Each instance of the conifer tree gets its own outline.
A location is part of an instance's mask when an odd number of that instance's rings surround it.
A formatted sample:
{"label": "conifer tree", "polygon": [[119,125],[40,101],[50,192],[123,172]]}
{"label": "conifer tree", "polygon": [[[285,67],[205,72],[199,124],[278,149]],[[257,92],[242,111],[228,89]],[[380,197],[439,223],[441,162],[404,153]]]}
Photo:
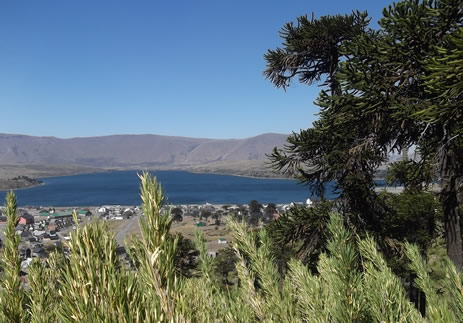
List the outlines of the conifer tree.
{"label": "conifer tree", "polygon": [[299,81],[309,85],[320,80],[327,75],[326,83],[333,94],[338,91],[338,82],[336,78],[336,74],[342,54],[340,49],[343,44],[351,40],[357,35],[363,33],[368,23],[367,14],[356,11],[349,15],[323,16],[316,20],[312,14],[311,20],[306,16],[299,17],[295,26],[291,21],[285,25],[279,33],[284,40],[284,47],[273,50],[269,50],[265,56],[267,67],[264,74],[275,86],[285,88],[289,86],[292,78],[297,76]]}
{"label": "conifer tree", "polygon": [[[423,174],[431,163],[437,166],[442,189],[441,194],[448,254],[460,269],[463,263],[460,222],[458,185],[463,175],[461,164],[462,148],[460,132],[462,128],[460,101],[461,87],[459,77],[458,42],[446,39],[458,38],[457,30],[463,26],[463,2],[459,0],[420,1],[416,0],[404,0],[396,3],[383,10],[383,17],[379,22],[380,30],[360,33],[350,41],[343,43],[340,52],[346,58],[338,65],[336,77],[340,90],[329,93],[322,91],[317,102],[321,109],[319,120],[314,123],[312,128],[291,135],[285,148],[279,150],[275,149],[271,157],[274,167],[322,190],[325,182],[335,180],[342,191],[341,196],[346,206],[345,210],[359,216],[357,224],[370,231],[379,225],[382,212],[388,211],[372,190],[374,173],[379,165],[385,161],[391,152],[399,152],[414,146],[419,153],[420,158],[416,169]],[[449,71],[449,78],[443,75]]]}

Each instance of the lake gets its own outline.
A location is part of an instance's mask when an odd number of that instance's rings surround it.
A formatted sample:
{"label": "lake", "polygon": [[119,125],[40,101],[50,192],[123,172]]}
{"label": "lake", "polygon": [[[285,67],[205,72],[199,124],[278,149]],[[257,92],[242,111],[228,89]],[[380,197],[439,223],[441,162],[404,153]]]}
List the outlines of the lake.
{"label": "lake", "polygon": [[[294,180],[284,179],[274,179],[252,178],[225,175],[209,174],[199,174],[182,171],[154,171],[153,173],[161,183],[169,204],[202,204],[207,202],[214,204],[246,204],[255,199],[262,203],[279,203],[302,202],[313,195],[308,187],[301,184]],[[116,171],[101,173],[43,178],[44,185],[15,191],[19,206],[95,206],[108,204],[125,205],[140,205],[139,187],[140,182],[136,171]],[[0,191],[1,204],[3,205],[6,192]],[[334,198],[333,194],[328,191],[326,198]]]}

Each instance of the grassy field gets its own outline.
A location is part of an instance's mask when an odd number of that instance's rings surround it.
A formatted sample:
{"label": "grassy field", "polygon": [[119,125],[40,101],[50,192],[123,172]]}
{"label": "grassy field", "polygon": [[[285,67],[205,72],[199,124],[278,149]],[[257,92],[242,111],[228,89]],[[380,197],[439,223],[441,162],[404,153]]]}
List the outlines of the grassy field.
{"label": "grassy field", "polygon": [[[231,239],[230,233],[225,224],[223,224],[217,227],[212,220],[208,222],[204,221],[207,225],[199,228],[202,231],[207,242],[208,250],[211,251],[216,251],[223,248],[227,247],[228,244],[219,244],[218,241],[219,238],[224,238],[230,243]],[[181,233],[185,237],[191,240],[194,240],[194,232],[196,228],[196,224],[197,220],[192,217],[184,217],[183,221],[179,223],[173,223],[171,230],[172,233]]]}
{"label": "grassy field", "polygon": [[[225,238],[229,243],[231,239],[230,233],[225,224],[216,227],[213,220],[208,221],[210,222],[204,221],[207,225],[199,228],[203,233],[206,240],[209,251],[215,251],[227,247],[229,244],[218,244],[218,238]],[[186,238],[194,241],[194,232],[196,228],[196,223],[198,220],[192,217],[186,216],[182,222],[173,222],[171,229],[171,233],[181,233]],[[109,229],[115,232],[119,231],[127,220],[108,220]],[[132,234],[141,235],[139,224],[137,218],[137,223],[132,230],[127,233],[127,237]]]}

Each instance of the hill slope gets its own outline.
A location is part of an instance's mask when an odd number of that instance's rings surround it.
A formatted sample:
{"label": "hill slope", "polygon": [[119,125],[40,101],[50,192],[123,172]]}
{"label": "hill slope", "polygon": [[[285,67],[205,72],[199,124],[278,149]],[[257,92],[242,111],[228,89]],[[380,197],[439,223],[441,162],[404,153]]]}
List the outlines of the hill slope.
{"label": "hill slope", "polygon": [[64,165],[68,164],[92,167],[111,168],[125,168],[176,167],[203,165],[216,162],[257,161],[263,161],[275,146],[282,146],[285,142],[288,135],[280,134],[265,134],[249,138],[224,140],[153,135],[114,135],[110,136],[61,139],[54,137],[38,137],[22,135],[0,134],[0,164],[39,165]]}

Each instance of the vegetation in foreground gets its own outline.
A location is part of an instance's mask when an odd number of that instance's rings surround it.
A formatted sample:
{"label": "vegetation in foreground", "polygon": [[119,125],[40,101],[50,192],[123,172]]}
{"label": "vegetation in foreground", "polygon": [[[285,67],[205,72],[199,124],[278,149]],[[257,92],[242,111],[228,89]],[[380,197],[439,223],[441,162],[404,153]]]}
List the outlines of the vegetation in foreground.
{"label": "vegetation in foreground", "polygon": [[1,257],[3,270],[1,283],[0,312],[2,322],[73,322],[77,321],[100,322],[293,322],[309,321],[314,322],[415,322],[420,321],[443,322],[455,322],[463,317],[463,302],[462,275],[449,259],[445,258],[445,280],[437,281],[430,276],[430,268],[416,246],[406,244],[406,253],[410,269],[417,275],[416,284],[426,296],[426,313],[424,318],[410,301],[400,279],[394,275],[379,251],[374,239],[368,236],[361,238],[346,228],[340,215],[332,213],[329,220],[326,252],[321,253],[315,274],[299,260],[290,259],[286,273],[282,274],[277,270],[269,232],[265,229],[251,230],[243,223],[230,219],[228,223],[234,237],[233,250],[237,258],[236,267],[239,284],[224,287],[214,273],[214,260],[209,257],[200,230],[196,235],[196,244],[200,254],[200,274],[189,278],[181,275],[175,264],[179,237],[168,234],[172,219],[168,211],[162,212],[164,197],[160,184],[147,173],[141,176],[141,195],[145,217],[140,218],[142,237],[132,239],[129,248],[133,266],[125,266],[117,254],[114,234],[109,232],[104,222],[95,221],[75,230],[68,244],[69,256],[55,252],[46,260],[35,259],[30,267],[27,286],[21,281],[18,248],[16,201],[13,193],[8,194],[6,204],[7,224],[5,246]]}

